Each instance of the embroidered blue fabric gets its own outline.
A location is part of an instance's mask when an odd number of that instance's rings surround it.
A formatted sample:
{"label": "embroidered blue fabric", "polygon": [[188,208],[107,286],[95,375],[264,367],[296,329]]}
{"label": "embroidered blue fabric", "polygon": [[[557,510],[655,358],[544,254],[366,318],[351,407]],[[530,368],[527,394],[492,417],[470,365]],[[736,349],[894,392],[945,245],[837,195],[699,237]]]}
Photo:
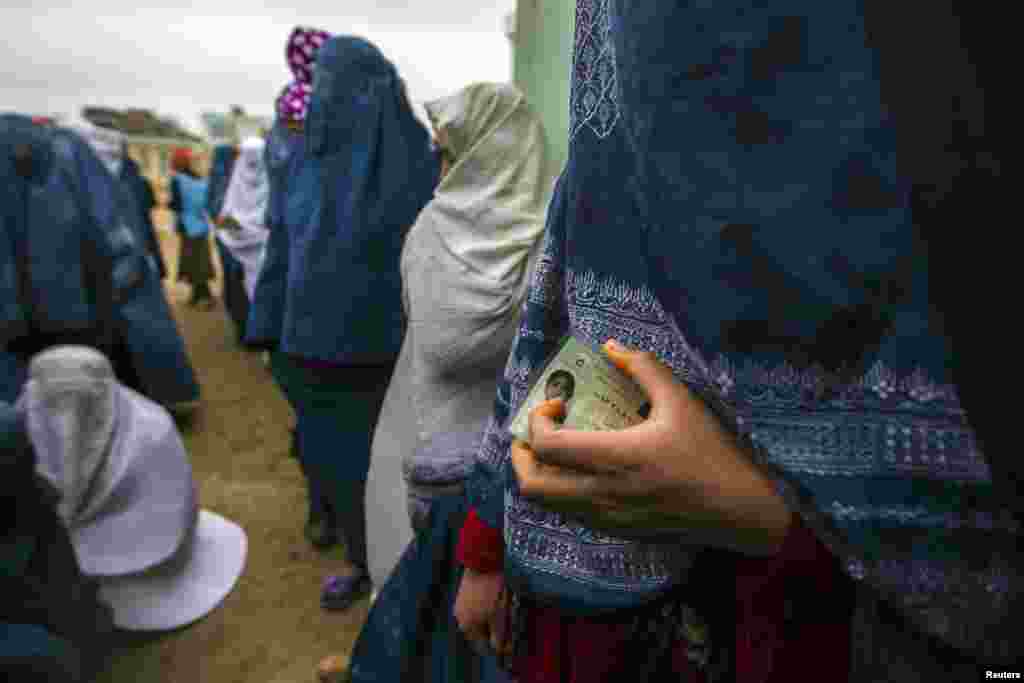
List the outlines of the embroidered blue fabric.
{"label": "embroidered blue fabric", "polygon": [[1010,598],[1020,593],[1019,525],[992,503],[990,471],[963,414],[948,372],[948,349],[936,326],[928,299],[928,255],[915,241],[906,180],[896,173],[893,124],[880,102],[876,56],[867,46],[858,3],[711,1],[657,4],[630,0],[578,0],[570,108],[570,154],[550,207],[544,245],[470,488],[474,506],[487,522],[504,530],[507,577],[519,590],[571,612],[594,613],[643,604],[684,580],[692,558],[684,535],[672,542],[640,543],[599,534],[520,498],[510,469],[508,422],[527,394],[529,380],[566,332],[599,346],[609,337],[656,354],[740,436],[789,502],[839,559],[849,575],[900,607],[918,627],[957,647],[1007,656],[1011,635],[998,625]]}

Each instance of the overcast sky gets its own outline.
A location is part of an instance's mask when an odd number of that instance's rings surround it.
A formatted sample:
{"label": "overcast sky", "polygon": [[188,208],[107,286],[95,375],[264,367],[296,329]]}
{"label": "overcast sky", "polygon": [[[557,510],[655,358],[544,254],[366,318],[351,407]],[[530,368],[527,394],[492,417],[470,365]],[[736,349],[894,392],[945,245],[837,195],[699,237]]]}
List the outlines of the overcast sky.
{"label": "overcast sky", "polygon": [[188,128],[201,132],[200,111],[226,111],[231,104],[239,104],[252,114],[271,115],[275,96],[290,78],[284,55],[284,44],[294,24],[312,25],[335,33],[352,33],[369,39],[396,63],[416,104],[449,93],[475,80],[505,81],[511,78],[511,47],[503,32],[505,15],[514,8],[515,0],[448,0],[416,3],[393,0],[307,0],[290,4],[253,0],[149,5],[97,0],[91,3],[44,0],[2,0],[0,15],[0,110],[34,114],[68,114],[84,106],[143,107],[179,118]]}

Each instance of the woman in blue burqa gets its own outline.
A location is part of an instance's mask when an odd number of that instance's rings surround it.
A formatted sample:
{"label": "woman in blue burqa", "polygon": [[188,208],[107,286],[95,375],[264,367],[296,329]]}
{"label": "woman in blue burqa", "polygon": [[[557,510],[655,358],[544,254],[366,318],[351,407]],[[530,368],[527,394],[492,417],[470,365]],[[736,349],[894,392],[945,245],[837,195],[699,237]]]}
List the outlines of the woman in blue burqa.
{"label": "woman in blue burqa", "polygon": [[146,250],[147,258],[161,281],[166,275],[165,265],[152,219],[152,211],[156,206],[156,199],[149,181],[141,175],[138,165],[127,153],[127,141],[121,132],[93,124],[81,117],[76,117],[67,127],[71,128],[90,144],[93,150],[125,192],[120,193],[126,215],[131,219],[130,224],[137,232],[137,237]]}
{"label": "woman in blue burqa", "polygon": [[[395,67],[377,48],[361,38],[346,36],[323,40],[316,32],[294,33],[289,51],[320,39],[308,112],[303,121],[306,162],[283,202],[288,241],[287,272],[277,353],[273,357],[275,375],[296,408],[300,456],[307,473],[327,503],[327,512],[346,549],[346,567],[325,581],[321,603],[327,609],[343,609],[370,591],[364,495],[374,428],[402,340],[403,326],[399,262],[403,237],[431,196],[440,171],[426,129],[416,120]],[[274,246],[268,245],[267,261],[255,294],[259,301],[263,282],[275,279]],[[280,144],[273,137],[267,148],[272,184]],[[287,214],[294,204],[303,221],[295,224]],[[272,196],[268,216],[274,217],[276,199]]]}
{"label": "woman in blue burqa", "polygon": [[275,103],[275,123],[268,135],[263,151],[267,180],[265,224],[268,232],[263,265],[256,281],[248,318],[245,324],[245,345],[267,351],[271,374],[291,406],[295,416],[290,452],[302,469],[307,483],[308,511],[304,532],[311,544],[320,549],[330,548],[337,543],[337,535],[324,494],[305,462],[300,444],[304,409],[289,380],[290,365],[281,349],[288,289],[290,244],[299,227],[306,224],[314,214],[319,200],[312,158],[306,151],[303,132],[311,91],[311,68],[318,50],[330,36],[324,31],[304,26],[296,26],[286,42],[285,57],[294,79],[285,86]]}
{"label": "woman in blue burqa", "polygon": [[166,406],[178,406],[198,400],[199,388],[156,272],[152,269],[145,246],[141,243],[135,213],[126,209],[126,189],[120,186],[87,142],[72,130],[39,126],[22,116],[6,115],[0,118],[0,139],[4,148],[3,185],[3,234],[0,243],[0,279],[4,314],[2,359],[6,385],[19,386],[30,355],[55,344],[80,344],[96,347],[112,358],[119,379]]}
{"label": "woman in blue burqa", "polygon": [[[898,34],[893,24],[866,27],[863,2],[684,3],[578,0],[571,96],[569,158],[549,209],[545,241],[470,488],[473,507],[463,528],[459,555],[466,568],[454,611],[462,629],[478,647],[497,650],[519,681],[794,681],[824,674],[851,681],[975,680],[984,671],[1014,671],[1022,640],[1012,611],[1021,598],[1020,521],[992,473],[1005,455],[983,453],[964,412],[951,369],[969,364],[952,356],[936,291],[931,257],[914,221],[934,214],[922,201],[907,169],[935,170],[898,156],[907,150],[880,85],[879,56],[871,41]],[[530,414],[530,445],[513,439],[507,428],[543,362],[568,332],[596,348],[641,386],[652,403],[647,420],[629,429],[602,433],[555,428],[565,406],[559,398],[543,403]],[[925,118],[901,122],[903,136],[931,123]],[[944,139],[934,137],[933,159],[946,153]]]}

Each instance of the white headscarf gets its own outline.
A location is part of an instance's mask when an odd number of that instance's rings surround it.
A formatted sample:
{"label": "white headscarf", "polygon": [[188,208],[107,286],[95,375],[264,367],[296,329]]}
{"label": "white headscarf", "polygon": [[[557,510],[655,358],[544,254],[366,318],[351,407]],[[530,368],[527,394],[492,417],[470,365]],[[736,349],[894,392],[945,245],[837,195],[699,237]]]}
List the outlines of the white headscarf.
{"label": "white headscarf", "polygon": [[74,117],[66,127],[81,135],[90,146],[108,170],[115,178],[119,176],[123,162],[125,137],[121,132],[111,129],[99,127],[81,117]]}
{"label": "white headscarf", "polygon": [[82,347],[57,347],[34,357],[21,399],[26,413],[27,426],[37,451],[40,472],[62,493],[57,511],[69,529],[74,529],[80,521],[90,519],[95,513],[96,497],[91,495],[98,487],[96,477],[102,472],[111,453],[117,421],[117,384],[108,359],[93,350]]}
{"label": "white headscarf", "polygon": [[479,276],[504,290],[520,283],[530,253],[544,229],[545,204],[548,196],[545,179],[544,133],[539,118],[528,107],[523,94],[511,84],[477,83],[463,89],[454,95],[427,103],[425,107],[435,129],[444,129],[447,135],[447,149],[454,158],[453,165],[438,187],[434,199],[423,209],[417,222],[430,221],[449,251]]}
{"label": "white headscarf", "polygon": [[221,217],[231,217],[240,224],[246,236],[265,233],[265,215],[269,192],[269,184],[263,158],[265,143],[261,137],[249,137],[241,144],[239,154],[236,161],[221,210]]}
{"label": "white headscarf", "polygon": [[378,539],[368,551],[368,564],[375,582],[384,582],[413,536],[409,517],[395,513],[407,504],[403,475],[423,484],[427,478],[450,481],[466,469],[467,453],[475,453],[493,405],[497,382],[513,344],[533,258],[539,253],[549,189],[546,173],[543,128],[516,88],[499,84],[474,84],[451,96],[425,105],[435,129],[444,129],[453,164],[406,237],[401,260],[404,300],[409,325],[374,435],[367,493],[367,527],[369,536]]}
{"label": "white headscarf", "polygon": [[242,143],[226,193],[221,212],[221,218],[231,218],[239,224],[239,229],[219,229],[216,236],[242,265],[244,273],[244,286],[251,302],[254,295],[255,287],[265,256],[265,244],[269,234],[265,224],[265,216],[269,192],[269,183],[263,156],[265,141],[259,137],[249,137]]}
{"label": "white headscarf", "polygon": [[436,371],[451,371],[475,358],[497,330],[505,328],[518,314],[525,292],[532,260],[539,251],[547,198],[543,129],[538,117],[528,106],[522,93],[509,84],[481,83],[468,86],[452,96],[425,104],[435,129],[443,129],[447,137],[446,146],[454,162],[436,190],[435,198],[423,208],[408,236],[402,258],[403,287],[409,323],[416,336],[417,356]]}

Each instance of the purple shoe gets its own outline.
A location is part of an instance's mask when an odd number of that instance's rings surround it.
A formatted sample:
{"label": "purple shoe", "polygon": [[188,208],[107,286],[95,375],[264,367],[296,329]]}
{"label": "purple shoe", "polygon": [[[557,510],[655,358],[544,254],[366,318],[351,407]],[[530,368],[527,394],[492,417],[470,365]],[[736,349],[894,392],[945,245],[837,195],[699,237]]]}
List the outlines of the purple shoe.
{"label": "purple shoe", "polygon": [[337,611],[346,609],[356,601],[369,594],[372,589],[372,583],[369,576],[365,573],[352,576],[342,576],[332,575],[327,577],[323,584],[321,596],[321,607],[328,610]]}

